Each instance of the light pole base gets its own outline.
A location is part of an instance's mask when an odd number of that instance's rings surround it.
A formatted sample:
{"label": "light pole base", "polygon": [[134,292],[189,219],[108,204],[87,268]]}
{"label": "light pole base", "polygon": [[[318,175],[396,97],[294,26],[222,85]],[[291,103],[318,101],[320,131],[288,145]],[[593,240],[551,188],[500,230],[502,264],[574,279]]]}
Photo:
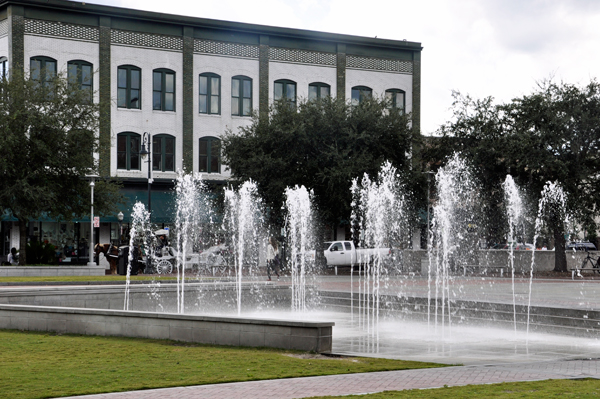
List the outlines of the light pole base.
{"label": "light pole base", "polygon": [[87,265],[89,267],[97,267],[98,265],[94,262],[88,262]]}

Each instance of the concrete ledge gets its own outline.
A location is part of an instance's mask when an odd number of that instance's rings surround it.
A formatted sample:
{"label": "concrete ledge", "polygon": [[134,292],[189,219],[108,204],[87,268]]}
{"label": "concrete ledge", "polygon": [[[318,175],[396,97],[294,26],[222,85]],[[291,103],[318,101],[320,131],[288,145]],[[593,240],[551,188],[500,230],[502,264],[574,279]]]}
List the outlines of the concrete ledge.
{"label": "concrete ledge", "polygon": [[105,270],[104,266],[85,266],[80,266],[0,266],[0,277],[32,277],[77,276],[105,276]]}
{"label": "concrete ledge", "polygon": [[316,322],[249,318],[223,317],[132,311],[20,305],[0,305],[0,329],[13,329],[33,331],[47,331],[89,335],[120,336],[163,339],[210,344],[261,347],[268,347],[328,353],[332,348],[332,332],[333,322]]}

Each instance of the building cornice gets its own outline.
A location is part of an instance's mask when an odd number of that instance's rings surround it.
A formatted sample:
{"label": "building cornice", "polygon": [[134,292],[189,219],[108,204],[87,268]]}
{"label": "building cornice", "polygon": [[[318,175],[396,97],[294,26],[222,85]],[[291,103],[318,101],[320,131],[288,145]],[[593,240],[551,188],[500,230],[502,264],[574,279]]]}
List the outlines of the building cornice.
{"label": "building cornice", "polygon": [[59,10],[115,18],[124,18],[148,22],[178,25],[182,27],[205,28],[224,30],[231,30],[247,34],[280,36],[280,37],[319,41],[350,45],[358,45],[417,52],[422,50],[421,44],[416,42],[374,38],[289,28],[209,19],[169,14],[79,2],[63,0],[0,0],[0,9],[12,5],[45,9]]}

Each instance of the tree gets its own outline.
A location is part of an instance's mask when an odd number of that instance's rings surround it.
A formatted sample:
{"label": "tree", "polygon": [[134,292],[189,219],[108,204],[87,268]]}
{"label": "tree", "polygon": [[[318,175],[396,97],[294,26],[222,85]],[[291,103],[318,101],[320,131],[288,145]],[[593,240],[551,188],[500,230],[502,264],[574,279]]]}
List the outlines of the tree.
{"label": "tree", "polygon": [[385,101],[367,98],[355,107],[343,101],[328,97],[323,99],[301,102],[297,108],[285,102],[278,102],[271,108],[267,119],[254,116],[251,125],[241,128],[239,132],[228,132],[223,140],[223,154],[235,177],[240,181],[251,179],[257,183],[260,192],[271,211],[270,217],[272,222],[282,225],[281,210],[285,188],[301,185],[313,190],[317,207],[322,221],[332,226],[349,219],[351,204],[351,194],[350,190],[352,179],[361,176],[365,173],[375,176],[384,161],[388,160],[399,170],[406,174],[413,185],[417,187],[414,176],[422,177],[412,171],[410,154],[417,137],[410,125],[410,116],[389,108]]}
{"label": "tree", "polygon": [[[593,218],[600,213],[600,113],[600,84],[593,79],[588,85],[582,87],[565,83],[542,82],[532,94],[517,98],[508,103],[495,105],[493,99],[475,100],[455,94],[454,120],[441,127],[440,132],[443,137],[429,156],[439,158],[443,153],[451,150],[461,151],[477,166],[483,186],[492,193],[487,199],[494,202],[493,187],[498,187],[509,171],[521,186],[526,187],[536,204],[546,182],[559,182],[568,196],[568,206],[575,220],[595,232],[597,228]],[[546,222],[555,237],[555,271],[566,271],[565,230],[562,218],[551,217],[561,213],[549,212]]]}
{"label": "tree", "polygon": [[[98,105],[91,102],[89,91],[81,90],[62,76],[40,75],[47,78],[43,81],[25,77],[14,71],[10,78],[0,80],[0,129],[1,134],[0,147],[0,213],[11,215],[18,219],[20,234],[20,264],[24,265],[26,261],[26,227],[29,220],[45,216],[65,220],[90,214],[90,188],[85,176],[96,172],[97,168],[93,156],[98,147],[96,131],[98,123]],[[95,211],[99,214],[109,212],[116,202],[122,201],[118,185],[102,179],[96,183],[94,201]]]}

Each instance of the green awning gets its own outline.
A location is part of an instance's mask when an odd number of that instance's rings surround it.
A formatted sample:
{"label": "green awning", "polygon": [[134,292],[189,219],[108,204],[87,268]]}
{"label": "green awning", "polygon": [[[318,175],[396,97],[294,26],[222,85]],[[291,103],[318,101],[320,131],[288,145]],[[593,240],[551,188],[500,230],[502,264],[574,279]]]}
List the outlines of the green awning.
{"label": "green awning", "polygon": [[[152,223],[171,223],[175,221],[175,193],[171,190],[152,190],[151,196]],[[121,193],[125,196],[125,205],[117,206],[114,215],[104,216],[100,218],[100,222],[118,222],[117,213],[122,212],[124,216],[122,222],[130,223],[134,204],[139,201],[147,207],[148,201],[148,191],[128,188],[121,189]]]}

